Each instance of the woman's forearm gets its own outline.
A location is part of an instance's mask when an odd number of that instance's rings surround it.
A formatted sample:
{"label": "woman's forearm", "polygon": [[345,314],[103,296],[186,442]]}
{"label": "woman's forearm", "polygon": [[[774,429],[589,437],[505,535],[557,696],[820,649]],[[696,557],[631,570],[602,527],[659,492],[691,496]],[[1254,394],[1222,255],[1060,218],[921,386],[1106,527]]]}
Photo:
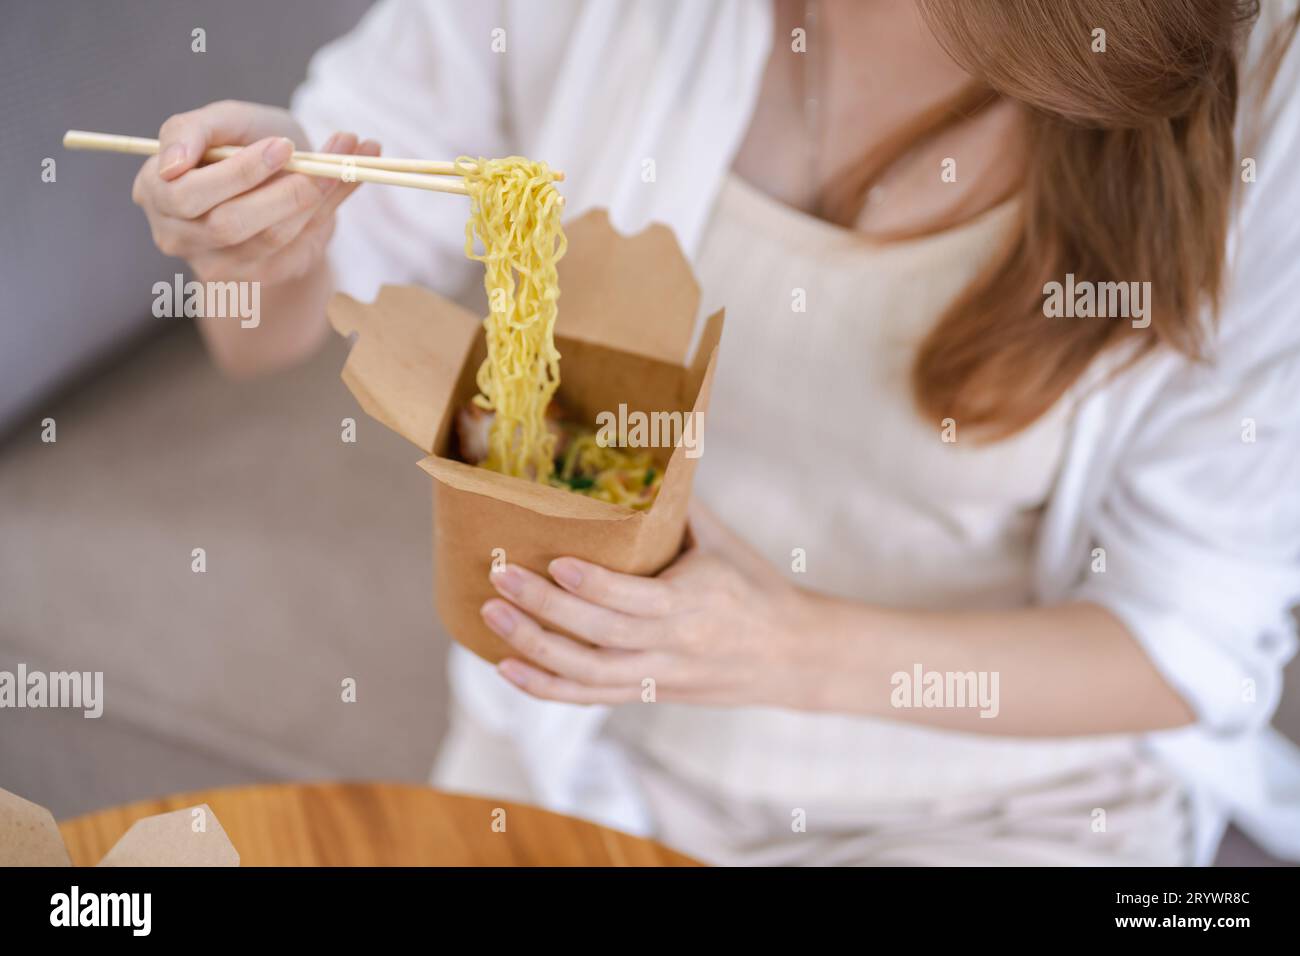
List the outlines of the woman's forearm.
{"label": "woman's forearm", "polygon": [[816,595],[804,601],[802,651],[797,668],[803,707],[905,720],[944,729],[1012,736],[1058,736],[1151,731],[1182,726],[1195,719],[1186,702],[1169,686],[1122,623],[1102,607],[1088,603],[1000,611],[938,612],[881,609]]}
{"label": "woman's forearm", "polygon": [[243,377],[274,371],[291,366],[311,355],[325,338],[328,328],[325,312],[326,304],[334,286],[334,278],[327,260],[323,259],[312,270],[300,277],[273,285],[262,284],[259,291],[259,317],[256,327],[244,327],[237,318],[200,318],[197,322],[211,356],[221,370],[232,377]]}

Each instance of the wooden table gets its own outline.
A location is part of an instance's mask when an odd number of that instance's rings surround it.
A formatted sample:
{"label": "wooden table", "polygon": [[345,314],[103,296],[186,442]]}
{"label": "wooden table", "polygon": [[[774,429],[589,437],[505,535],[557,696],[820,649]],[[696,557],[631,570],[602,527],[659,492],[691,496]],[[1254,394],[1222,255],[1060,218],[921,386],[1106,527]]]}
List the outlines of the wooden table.
{"label": "wooden table", "polygon": [[[700,864],[655,843],[587,822],[520,804],[449,794],[417,785],[378,783],[264,784],[194,792],[111,808],[65,821],[59,825],[74,865],[94,865],[138,818],[207,803],[239,852],[243,866],[533,866],[691,866]],[[504,809],[505,832],[493,830]]]}

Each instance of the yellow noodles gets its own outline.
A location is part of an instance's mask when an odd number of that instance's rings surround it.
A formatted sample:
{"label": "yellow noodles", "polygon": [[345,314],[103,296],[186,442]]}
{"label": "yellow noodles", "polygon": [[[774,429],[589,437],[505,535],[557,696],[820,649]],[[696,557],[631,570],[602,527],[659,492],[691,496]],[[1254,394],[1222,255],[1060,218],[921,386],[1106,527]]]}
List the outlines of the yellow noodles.
{"label": "yellow noodles", "polygon": [[[591,431],[572,433],[558,476],[554,459],[557,436],[548,426],[546,413],[559,384],[559,354],[553,342],[559,292],[557,263],[567,249],[560,218],[562,202],[554,184],[555,178],[546,164],[517,157],[490,159],[459,157],[456,162],[471,195],[471,212],[466,226],[465,255],[484,264],[490,314],[484,319],[488,354],[477,372],[475,404],[494,413],[488,436],[488,455],[480,464],[498,472],[573,490],[602,500],[639,509],[650,507],[663,475],[648,454],[601,447]],[[481,255],[475,250],[476,240],[483,248]]]}
{"label": "yellow noodles", "polygon": [[652,504],[664,474],[647,451],[629,451],[600,445],[595,432],[585,430],[571,434],[558,473],[550,479],[553,485],[565,487],[602,500],[640,510]]}
{"label": "yellow noodles", "polygon": [[[556,264],[565,252],[566,242],[560,223],[560,198],[548,165],[518,157],[473,160],[463,156],[457,160],[471,195],[471,213],[466,228],[466,256],[484,263],[490,314],[484,320],[489,351],[477,375],[477,405],[496,412],[491,428],[486,467],[513,476],[546,481],[552,473],[555,438],[546,427],[545,412],[559,383],[559,354],[553,342],[559,290]],[[482,243],[483,254],[475,253],[475,239]]]}

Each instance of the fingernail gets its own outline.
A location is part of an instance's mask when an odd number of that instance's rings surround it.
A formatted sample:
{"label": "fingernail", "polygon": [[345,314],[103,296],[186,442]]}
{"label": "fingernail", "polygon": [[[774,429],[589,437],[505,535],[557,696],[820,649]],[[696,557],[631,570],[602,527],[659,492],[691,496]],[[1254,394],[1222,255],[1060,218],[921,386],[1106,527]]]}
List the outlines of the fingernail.
{"label": "fingernail", "polygon": [[161,174],[165,174],[184,164],[187,154],[186,147],[182,144],[173,144],[166,149],[159,158],[159,170]]}
{"label": "fingernail", "polygon": [[509,658],[502,661],[498,664],[498,671],[507,679],[511,682],[519,686],[524,686],[526,679],[526,674],[522,667],[514,660]]}
{"label": "fingernail", "polygon": [[514,630],[516,622],[515,616],[512,610],[502,602],[488,602],[481,610],[482,617],[493,631],[502,636],[507,636]]}
{"label": "fingernail", "polygon": [[548,569],[551,575],[559,584],[569,589],[577,589],[583,581],[583,573],[577,562],[570,559],[560,558],[551,562]]}
{"label": "fingernail", "polygon": [[287,138],[281,137],[275,139],[265,147],[263,154],[264,163],[270,168],[278,168],[288,161],[294,150],[293,143]]}
{"label": "fingernail", "polygon": [[522,589],[524,582],[522,574],[514,566],[508,565],[501,571],[490,576],[492,581],[496,588],[510,596],[517,596]]}
{"label": "fingernail", "polygon": [[331,135],[319,151],[327,153],[332,152],[337,148],[341,133],[336,133]]}

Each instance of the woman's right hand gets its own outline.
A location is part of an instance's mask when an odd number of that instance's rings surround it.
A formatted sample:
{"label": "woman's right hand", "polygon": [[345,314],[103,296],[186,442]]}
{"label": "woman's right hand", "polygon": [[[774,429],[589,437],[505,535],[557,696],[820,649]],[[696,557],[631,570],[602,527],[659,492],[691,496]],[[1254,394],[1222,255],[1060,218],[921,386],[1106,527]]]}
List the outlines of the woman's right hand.
{"label": "woman's right hand", "polygon": [[[294,150],[310,148],[303,130],[285,109],[236,101],[220,101],[166,119],[159,132],[160,151],[143,164],[134,182],[132,197],[147,215],[155,245],[165,254],[186,259],[199,281],[258,281],[270,286],[299,279],[321,266],[334,226],[334,211],[360,184],[280,172]],[[379,145],[373,141],[359,142],[352,133],[335,133],[320,151],[344,154],[379,155]],[[235,144],[246,147],[229,159],[195,168],[209,147]]]}

